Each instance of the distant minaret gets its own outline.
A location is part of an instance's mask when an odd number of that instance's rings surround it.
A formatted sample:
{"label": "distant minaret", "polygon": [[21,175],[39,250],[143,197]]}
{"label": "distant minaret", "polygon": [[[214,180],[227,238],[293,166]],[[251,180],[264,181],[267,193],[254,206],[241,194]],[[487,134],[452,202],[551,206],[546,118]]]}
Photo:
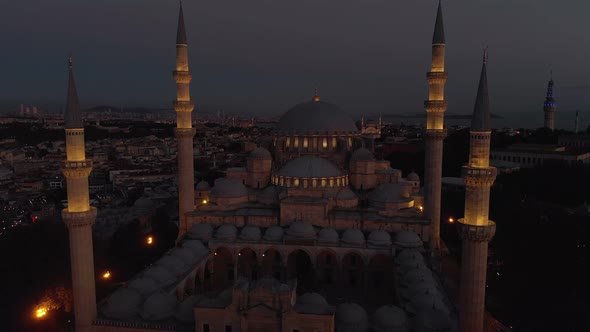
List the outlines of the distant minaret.
{"label": "distant minaret", "polygon": [[443,140],[445,136],[444,128],[443,124],[444,120],[444,113],[447,108],[447,102],[444,98],[444,87],[448,76],[444,69],[445,57],[445,40],[441,2],[439,1],[438,9],[432,43],[432,60],[431,71],[427,73],[427,77],[429,85],[429,99],[425,102],[425,106],[427,113],[427,120],[425,136],[425,183],[424,187],[425,207],[426,216],[431,220],[430,235],[430,243],[433,251],[439,251],[440,247],[440,217]]}
{"label": "distant minaret", "polygon": [[487,55],[484,50],[484,58],[474,110],[470,132],[470,150],[468,164],[462,168],[462,173],[466,188],[464,218],[458,221],[458,230],[462,243],[462,253],[460,281],[459,308],[459,323],[461,332],[482,332],[484,320],[488,244],[494,235],[496,227],[494,222],[488,219],[489,215],[489,205],[490,189],[496,177],[496,169],[489,165],[491,131],[490,126],[490,110],[487,83],[487,76],[486,69]]}
{"label": "distant minaret", "polygon": [[183,17],[182,2],[180,3],[176,45],[176,69],[173,73],[177,88],[177,96],[174,106],[177,116],[177,123],[176,134],[178,145],[177,159],[178,169],[179,214],[179,238],[185,234],[187,230],[186,213],[194,211],[194,169],[193,146],[193,138],[196,132],[192,127],[192,113],[194,106],[190,98],[189,86],[192,76],[188,67],[188,47]]}
{"label": "distant minaret", "polygon": [[555,100],[553,96],[553,87],[554,83],[552,77],[552,73],[550,80],[548,83],[546,99],[544,102],[544,127],[554,130],[554,118],[557,108]]}
{"label": "distant minaret", "polygon": [[93,251],[92,226],[96,218],[97,210],[89,205],[88,177],[92,169],[92,160],[85,157],[85,151],[84,128],[82,123],[78,98],[73,75],[72,62],[71,57],[68,61],[69,71],[69,81],[67,102],[65,114],[66,160],[62,162],[62,170],[67,182],[67,191],[68,207],[62,211],[62,218],[69,231],[72,280],[76,332],[90,331],[92,322],[96,317],[95,281]]}

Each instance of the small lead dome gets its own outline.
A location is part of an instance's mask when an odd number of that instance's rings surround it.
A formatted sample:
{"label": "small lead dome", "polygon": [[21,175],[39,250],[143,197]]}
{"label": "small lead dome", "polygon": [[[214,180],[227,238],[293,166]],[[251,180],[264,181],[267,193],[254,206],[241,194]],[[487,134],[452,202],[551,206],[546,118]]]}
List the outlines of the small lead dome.
{"label": "small lead dome", "polygon": [[400,308],[396,306],[391,305],[387,305],[379,308],[373,315],[372,321],[373,329],[379,332],[405,332],[409,331],[409,325],[407,316],[405,312]]}
{"label": "small lead dome", "polygon": [[241,240],[255,242],[259,241],[261,238],[261,233],[260,229],[256,226],[250,225],[246,225],[248,226],[243,227],[239,237]]}
{"label": "small lead dome", "polygon": [[205,242],[209,241],[212,237],[213,233],[213,227],[209,224],[204,223],[201,223],[194,225],[190,231],[188,232],[187,237],[191,239],[200,240]]}
{"label": "small lead dome", "polygon": [[153,294],[145,301],[143,305],[143,309],[140,315],[143,319],[152,321],[165,319],[173,316],[175,312],[176,306],[176,297],[171,294],[160,292]]}
{"label": "small lead dome", "polygon": [[216,181],[214,186],[211,192],[211,197],[222,198],[234,198],[248,196],[248,190],[240,180],[235,179],[231,179],[221,178]]}
{"label": "small lead dome", "polygon": [[339,242],[339,236],[336,230],[335,230],[331,228],[323,228],[325,229],[321,229],[318,235],[318,242],[322,244],[338,244]]}
{"label": "small lead dome", "polygon": [[308,239],[315,239],[316,236],[316,232],[312,225],[306,222],[300,221],[294,221],[289,227],[287,231],[287,235],[297,238]]}
{"label": "small lead dome", "polygon": [[264,238],[265,241],[276,242],[280,241],[282,239],[283,235],[283,228],[280,227],[275,225],[270,227],[265,231]]}
{"label": "small lead dome", "polygon": [[342,303],[336,307],[336,315],[335,319],[336,323],[336,330],[339,332],[364,332],[368,330],[369,326],[368,320],[368,316],[366,312],[359,304],[353,303],[347,302],[349,303]]}
{"label": "small lead dome", "polygon": [[398,246],[402,248],[419,248],[423,246],[423,243],[421,239],[415,232],[411,231],[399,231],[395,236],[394,241],[394,245]]}
{"label": "small lead dome", "polygon": [[237,233],[237,228],[232,224],[224,224],[217,229],[215,236],[218,239],[224,241],[228,241],[232,242],[236,239]]}
{"label": "small lead dome", "polygon": [[268,150],[262,147],[257,147],[249,154],[248,158],[255,159],[272,159],[271,154]]}
{"label": "small lead dome", "polygon": [[361,147],[353,152],[351,156],[351,161],[365,161],[374,160],[374,156],[372,152],[369,150],[363,147]]}
{"label": "small lead dome", "polygon": [[365,242],[365,238],[363,233],[360,230],[356,229],[348,229],[343,233],[341,241],[344,244],[355,246],[364,246]]}
{"label": "small lead dome", "polygon": [[140,294],[137,290],[126,288],[121,288],[115,292],[108,298],[103,306],[101,311],[109,318],[124,319],[132,318],[138,314],[142,298]]}
{"label": "small lead dome", "polygon": [[386,231],[382,230],[374,230],[369,234],[368,239],[368,244],[373,246],[382,247],[387,247],[391,246],[391,236]]}

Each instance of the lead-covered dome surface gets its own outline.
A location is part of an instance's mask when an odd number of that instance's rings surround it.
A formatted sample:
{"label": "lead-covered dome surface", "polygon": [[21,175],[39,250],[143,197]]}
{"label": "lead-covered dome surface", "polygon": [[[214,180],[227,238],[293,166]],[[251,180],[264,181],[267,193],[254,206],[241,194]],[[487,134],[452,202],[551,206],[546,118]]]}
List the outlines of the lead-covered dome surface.
{"label": "lead-covered dome surface", "polygon": [[340,332],[340,331],[351,332],[366,332],[369,326],[368,321],[368,316],[364,308],[357,304],[348,302],[340,304],[336,308],[336,315],[335,319],[336,323],[336,330]]}
{"label": "lead-covered dome surface", "polygon": [[267,241],[276,242],[281,240],[283,236],[283,228],[275,225],[275,226],[268,227],[264,234],[264,240]]}
{"label": "lead-covered dome surface", "polygon": [[277,172],[277,175],[304,178],[317,178],[336,177],[342,175],[342,173],[336,166],[326,159],[312,156],[303,156],[290,161]]}
{"label": "lead-covered dome surface", "polygon": [[338,134],[359,133],[356,125],[352,118],[335,105],[320,101],[310,101],[296,105],[285,113],[281,118],[275,127],[275,131],[285,134]]}
{"label": "lead-covered dome surface", "polygon": [[338,244],[339,242],[339,236],[336,230],[331,228],[323,228],[325,229],[321,229],[318,235],[318,241],[323,244]]}
{"label": "lead-covered dome surface", "polygon": [[305,293],[297,298],[295,307],[297,312],[303,313],[316,314],[325,314],[332,313],[333,309],[327,302],[324,297],[317,293]]}
{"label": "lead-covered dome surface", "polygon": [[152,294],[144,303],[140,316],[146,320],[152,320],[152,321],[165,319],[170,317],[174,315],[177,303],[176,298],[174,295],[162,292]]}
{"label": "lead-covered dome surface", "polygon": [[347,229],[342,235],[341,243],[354,246],[363,246],[365,243],[365,238],[363,233],[358,229]]}
{"label": "lead-covered dome surface", "polygon": [[383,247],[387,247],[391,246],[391,236],[386,231],[382,230],[374,230],[369,234],[368,239],[368,244],[374,246]]}
{"label": "lead-covered dome surface", "polygon": [[256,242],[260,240],[261,236],[261,231],[259,227],[252,225],[247,225],[242,228],[242,229],[239,236],[240,239],[245,241],[249,241]]}
{"label": "lead-covered dome surface", "polygon": [[372,152],[366,148],[365,147],[361,147],[353,152],[351,156],[351,161],[361,161],[374,160],[374,156]]}
{"label": "lead-covered dome surface", "polygon": [[271,154],[266,148],[260,147],[258,147],[253,150],[252,150],[248,156],[248,158],[255,159],[272,159]]}
{"label": "lead-covered dome surface", "polygon": [[306,222],[300,221],[294,221],[289,227],[286,232],[287,235],[292,237],[306,239],[315,239],[316,235],[316,232],[312,225]]}
{"label": "lead-covered dome surface", "polygon": [[409,325],[407,316],[405,312],[400,308],[396,306],[390,305],[386,305],[379,308],[373,315],[372,320],[373,324],[373,329],[379,332],[405,332],[409,330]]}
{"label": "lead-covered dome surface", "polygon": [[248,196],[248,192],[246,187],[244,185],[240,180],[234,179],[221,178],[215,181],[215,185],[211,191],[211,196],[219,198],[232,198]]}
{"label": "lead-covered dome surface", "polygon": [[113,293],[105,302],[101,310],[107,317],[121,319],[131,318],[138,314],[142,299],[140,294],[137,290],[126,288],[121,288]]}

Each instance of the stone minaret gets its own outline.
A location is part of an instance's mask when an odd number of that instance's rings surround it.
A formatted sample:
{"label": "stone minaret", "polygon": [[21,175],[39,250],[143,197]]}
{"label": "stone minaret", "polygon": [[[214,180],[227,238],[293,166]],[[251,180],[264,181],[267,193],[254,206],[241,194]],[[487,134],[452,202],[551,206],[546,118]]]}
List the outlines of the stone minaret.
{"label": "stone minaret", "polygon": [[193,146],[193,139],[195,132],[192,126],[192,113],[194,106],[190,97],[189,86],[192,76],[188,67],[188,47],[181,3],[179,13],[176,43],[176,69],[173,73],[177,88],[177,96],[174,105],[177,116],[177,127],[175,132],[177,137],[178,149],[177,154],[179,205],[179,238],[185,234],[187,230],[187,226],[185,214],[194,210],[194,169]]}
{"label": "stone minaret", "polygon": [[488,219],[490,190],[496,176],[496,169],[489,166],[491,128],[490,130],[490,115],[486,68],[487,56],[484,50],[484,58],[474,110],[470,132],[470,150],[468,164],[462,168],[462,173],[466,188],[464,218],[458,221],[458,230],[462,243],[462,253],[460,281],[459,309],[460,332],[482,332],[484,319],[488,244],[495,233],[495,223]]}
{"label": "stone minaret", "polygon": [[427,122],[425,136],[425,183],[424,187],[425,207],[426,216],[431,220],[430,237],[431,248],[435,251],[440,250],[440,218],[443,141],[445,134],[443,125],[444,119],[444,113],[447,108],[447,102],[444,98],[444,88],[447,78],[447,74],[444,69],[445,57],[445,42],[442,11],[441,3],[439,3],[432,43],[432,60],[431,71],[427,73],[427,77],[429,85],[429,97],[425,104],[425,108],[427,112]]}
{"label": "stone minaret", "polygon": [[557,108],[555,100],[553,96],[553,88],[554,82],[551,76],[549,83],[548,81],[548,86],[547,90],[546,99],[544,102],[544,127],[554,130],[554,118]]}
{"label": "stone minaret", "polygon": [[79,103],[73,73],[71,57],[68,61],[69,69],[69,81],[67,103],[65,115],[66,154],[66,160],[62,162],[62,169],[67,182],[67,191],[68,207],[62,211],[62,218],[69,231],[72,280],[76,332],[90,331],[92,323],[96,316],[95,280],[92,233],[92,226],[96,218],[97,210],[89,205],[88,177],[92,169],[92,160],[86,159],[85,152],[84,129],[81,118]]}

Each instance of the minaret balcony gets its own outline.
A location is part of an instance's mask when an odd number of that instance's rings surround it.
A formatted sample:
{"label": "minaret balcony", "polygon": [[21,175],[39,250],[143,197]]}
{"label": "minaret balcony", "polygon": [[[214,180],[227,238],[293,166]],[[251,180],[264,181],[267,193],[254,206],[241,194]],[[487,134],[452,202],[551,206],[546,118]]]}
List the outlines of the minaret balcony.
{"label": "minaret balcony", "polygon": [[88,177],[93,167],[93,163],[91,159],[88,159],[80,161],[62,161],[61,163],[63,175],[67,178],[75,178]]}
{"label": "minaret balcony", "polygon": [[467,166],[463,166],[462,171],[462,176],[467,186],[491,186],[496,178],[497,172],[496,168],[494,167],[476,168]]}
{"label": "minaret balcony", "polygon": [[488,242],[492,239],[495,234],[496,230],[496,225],[492,220],[488,220],[486,225],[475,225],[471,224],[463,218],[458,220],[457,227],[458,234],[460,239],[475,242]]}
{"label": "minaret balcony", "polygon": [[176,83],[183,83],[187,84],[191,82],[192,78],[192,75],[190,71],[173,71],[173,76]]}
{"label": "minaret balcony", "polygon": [[448,102],[445,100],[428,100],[424,102],[425,108],[428,113],[432,112],[433,113],[444,113],[446,110],[448,106]]}
{"label": "minaret balcony", "polygon": [[447,135],[447,130],[445,129],[427,129],[424,131],[424,135],[428,138],[435,139],[444,139]]}
{"label": "minaret balcony", "polygon": [[446,72],[432,72],[432,71],[427,73],[427,79],[430,85],[431,84],[445,84],[448,78],[448,73]]}
{"label": "minaret balcony", "polygon": [[194,104],[190,101],[174,101],[173,104],[174,108],[176,112],[192,112],[194,108]]}

